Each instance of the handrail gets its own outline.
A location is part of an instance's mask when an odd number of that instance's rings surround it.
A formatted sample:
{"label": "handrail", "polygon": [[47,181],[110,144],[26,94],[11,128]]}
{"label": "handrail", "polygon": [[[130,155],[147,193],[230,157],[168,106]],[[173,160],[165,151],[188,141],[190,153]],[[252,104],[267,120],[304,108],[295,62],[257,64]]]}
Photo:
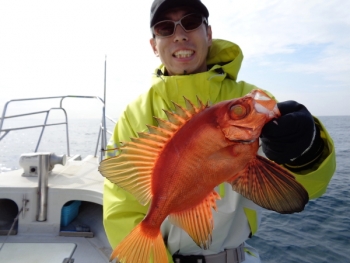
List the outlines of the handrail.
{"label": "handrail", "polygon": [[[66,133],[67,153],[70,157],[69,134],[67,113],[63,106],[63,102],[66,98],[85,99],[95,99],[102,104],[102,116],[99,133],[98,137],[94,156],[97,157],[98,146],[100,142],[100,136],[101,138],[101,153],[100,158],[102,161],[104,154],[104,150],[106,149],[107,141],[107,133],[111,133],[107,130],[106,126],[105,103],[100,97],[94,96],[82,96],[68,95],[64,96],[41,97],[31,98],[15,99],[6,102],[0,120],[0,141],[11,131],[41,127],[42,129],[40,134],[38,140],[35,150],[36,153],[40,145],[43,134],[47,126],[60,125],[66,125]],[[32,112],[25,112],[21,114],[6,116],[7,109],[10,103],[38,100],[48,100],[50,99],[60,99],[59,103],[59,107],[52,107],[47,110]],[[3,125],[6,119],[15,118],[26,116],[31,116],[38,114],[45,114],[44,124],[40,125],[27,126],[23,126],[14,128],[3,129]],[[52,110],[59,110],[63,111],[65,120],[66,121],[53,123],[48,124],[47,122],[49,115]],[[107,117],[109,120],[113,121],[111,118]]]}

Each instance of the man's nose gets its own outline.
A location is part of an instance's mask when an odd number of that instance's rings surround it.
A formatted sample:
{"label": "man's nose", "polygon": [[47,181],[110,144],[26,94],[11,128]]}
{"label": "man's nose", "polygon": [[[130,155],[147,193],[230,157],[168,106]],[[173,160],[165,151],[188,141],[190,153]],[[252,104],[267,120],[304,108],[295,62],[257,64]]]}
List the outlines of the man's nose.
{"label": "man's nose", "polygon": [[188,40],[188,36],[187,33],[180,24],[177,24],[175,29],[174,36],[175,36],[174,39],[175,42],[182,41],[186,41]]}

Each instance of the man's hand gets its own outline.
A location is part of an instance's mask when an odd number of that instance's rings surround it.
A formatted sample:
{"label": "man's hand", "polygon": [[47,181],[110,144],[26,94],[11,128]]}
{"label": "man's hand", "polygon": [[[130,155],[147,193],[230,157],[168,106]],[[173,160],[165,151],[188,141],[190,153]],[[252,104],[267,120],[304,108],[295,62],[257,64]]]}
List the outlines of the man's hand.
{"label": "man's hand", "polygon": [[[276,104],[281,112],[281,117],[271,121],[264,126],[261,133],[262,149],[268,158],[280,164],[290,164],[297,163],[298,167],[302,166],[311,160],[315,159],[316,155],[320,155],[320,150],[322,153],[323,146],[323,142],[320,137],[319,131],[315,124],[312,116],[305,106],[294,101],[287,101]],[[303,158],[304,154],[307,159]]]}

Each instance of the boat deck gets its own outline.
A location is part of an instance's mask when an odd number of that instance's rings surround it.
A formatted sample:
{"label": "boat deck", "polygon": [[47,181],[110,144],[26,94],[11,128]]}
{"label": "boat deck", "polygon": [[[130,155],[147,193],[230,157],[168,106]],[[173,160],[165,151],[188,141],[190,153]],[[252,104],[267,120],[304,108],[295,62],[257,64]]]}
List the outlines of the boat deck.
{"label": "boat deck", "polygon": [[[70,159],[65,166],[56,165],[48,176],[47,216],[45,221],[37,221],[38,201],[38,177],[23,177],[23,169],[0,174],[0,201],[6,205],[0,206],[0,228],[1,232],[0,239],[0,262],[31,262],[35,263],[48,262],[70,263],[89,262],[109,262],[109,257],[112,251],[105,234],[102,222],[102,205],[103,183],[104,179],[97,170],[99,162],[98,157],[88,156],[82,160]],[[61,226],[61,216],[62,208],[68,201],[81,200],[78,216],[66,226]],[[14,221],[18,213],[18,220],[10,236],[5,235]]]}

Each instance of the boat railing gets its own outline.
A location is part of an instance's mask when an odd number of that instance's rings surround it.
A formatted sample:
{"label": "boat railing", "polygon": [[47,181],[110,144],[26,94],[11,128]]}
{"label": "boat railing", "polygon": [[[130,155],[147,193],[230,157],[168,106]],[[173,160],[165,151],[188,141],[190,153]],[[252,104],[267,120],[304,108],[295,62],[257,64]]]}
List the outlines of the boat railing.
{"label": "boat railing", "polygon": [[[43,135],[46,127],[50,126],[61,125],[65,125],[66,137],[67,155],[70,156],[69,129],[69,124],[66,110],[63,106],[63,101],[68,98],[81,99],[93,99],[97,101],[101,104],[101,119],[99,133],[97,139],[95,151],[94,156],[97,157],[98,149],[100,144],[100,158],[102,161],[107,143],[107,133],[111,134],[111,132],[107,130],[106,125],[106,119],[107,119],[115,123],[113,119],[107,116],[106,116],[104,100],[99,97],[95,96],[79,96],[67,95],[65,96],[41,97],[32,98],[14,99],[6,102],[0,120],[0,142],[8,134],[12,131],[19,130],[35,128],[41,128],[41,131],[34,152],[38,151]],[[59,99],[59,105],[56,107],[51,107],[46,110],[27,112],[21,114],[11,115],[7,115],[7,111],[9,104],[27,101],[46,100],[50,100],[53,99]],[[5,120],[10,119],[18,118],[26,116],[33,116],[39,114],[44,114],[45,118],[43,124],[26,126],[26,125],[21,126],[14,128],[4,128]],[[63,112],[64,116],[64,120],[57,122],[52,122],[48,123],[49,116],[52,111],[59,111]]]}

